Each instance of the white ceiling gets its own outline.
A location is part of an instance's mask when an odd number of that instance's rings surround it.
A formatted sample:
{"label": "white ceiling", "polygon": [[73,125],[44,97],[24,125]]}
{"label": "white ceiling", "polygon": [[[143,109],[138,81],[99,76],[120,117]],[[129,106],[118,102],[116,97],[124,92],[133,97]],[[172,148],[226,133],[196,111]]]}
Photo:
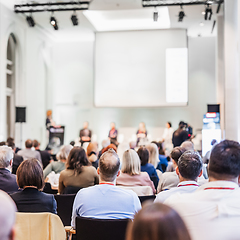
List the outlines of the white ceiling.
{"label": "white ceiling", "polygon": [[[49,21],[51,14],[48,12],[44,12],[42,13],[34,13],[33,16],[35,21],[39,26],[41,28],[50,33],[55,40],[60,41],[65,41],[66,39],[75,41],[79,40],[83,40],[93,38],[93,34],[92,32],[96,30],[92,24],[88,20],[82,12],[77,12],[79,20],[79,25],[73,27],[70,19],[72,12],[58,12],[54,13],[54,15],[58,21],[59,31],[55,31],[50,24]],[[193,6],[184,6],[184,11],[186,16],[182,22],[178,22],[178,14],[181,8],[177,6],[170,7],[168,8],[169,12],[171,28],[182,28],[187,29],[188,35],[194,37],[200,36],[204,37],[215,36],[216,32],[216,28],[212,35],[211,32],[213,22],[216,18],[216,11],[217,5],[213,5],[213,16],[211,21],[205,21],[201,11],[204,11],[204,6],[200,5]],[[90,6],[89,10],[105,10],[121,10],[138,9],[142,9],[148,12],[155,9],[151,8],[142,8],[142,0],[93,0]],[[30,2],[34,1],[12,0],[0,0],[0,2],[9,8],[13,10],[14,3],[15,4]],[[116,21],[117,16],[115,14],[111,14],[109,21]],[[37,2],[48,2],[48,0],[38,0]],[[220,14],[223,14],[223,6],[222,6]],[[63,2],[68,0],[62,1],[51,1],[54,2]],[[201,21],[205,26],[200,26]]]}

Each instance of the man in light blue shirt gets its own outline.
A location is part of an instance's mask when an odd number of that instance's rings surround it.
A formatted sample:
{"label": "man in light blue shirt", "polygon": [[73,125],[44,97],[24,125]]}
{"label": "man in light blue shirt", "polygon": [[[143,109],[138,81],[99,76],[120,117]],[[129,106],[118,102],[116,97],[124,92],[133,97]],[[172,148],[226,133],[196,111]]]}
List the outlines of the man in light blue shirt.
{"label": "man in light blue shirt", "polygon": [[197,182],[198,176],[199,178],[202,174],[202,160],[198,152],[192,151],[185,151],[181,156],[178,161],[178,165],[176,168],[176,174],[178,175],[180,182],[177,186],[168,190],[158,193],[156,197],[155,202],[162,202],[162,203],[171,196],[176,194],[191,193],[197,190],[199,186]]}
{"label": "man in light blue shirt", "polygon": [[102,155],[99,161],[99,167],[97,171],[99,175],[99,185],[97,185],[80,190],[77,194],[74,201],[73,208],[71,225],[75,229],[75,220],[77,216],[92,218],[103,219],[124,219],[126,218],[133,219],[135,214],[141,209],[141,204],[137,195],[133,191],[129,190],[124,190],[115,186],[117,177],[120,173],[120,161],[118,156],[113,149],[110,149]]}

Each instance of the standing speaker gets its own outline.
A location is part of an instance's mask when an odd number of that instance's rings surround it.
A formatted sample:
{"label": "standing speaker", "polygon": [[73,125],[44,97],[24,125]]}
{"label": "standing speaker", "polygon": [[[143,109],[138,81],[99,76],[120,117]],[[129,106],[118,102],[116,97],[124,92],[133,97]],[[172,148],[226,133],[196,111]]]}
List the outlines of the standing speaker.
{"label": "standing speaker", "polygon": [[26,122],[26,107],[16,107],[16,121],[14,122]]}

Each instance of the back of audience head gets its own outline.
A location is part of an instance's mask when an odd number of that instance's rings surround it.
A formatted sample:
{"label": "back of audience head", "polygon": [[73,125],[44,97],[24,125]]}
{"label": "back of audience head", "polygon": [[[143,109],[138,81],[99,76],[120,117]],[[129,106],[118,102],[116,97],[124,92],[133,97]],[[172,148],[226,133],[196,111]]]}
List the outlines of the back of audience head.
{"label": "back of audience head", "polygon": [[185,127],[185,123],[182,121],[180,121],[179,124],[179,128],[182,129]]}
{"label": "back of audience head", "polygon": [[176,170],[176,171],[179,175],[180,172],[180,178],[182,178],[185,180],[187,180],[196,181],[198,177],[202,174],[202,161],[201,157],[198,152],[192,151],[185,151],[181,156],[178,161],[178,166]]}
{"label": "back of audience head", "polygon": [[110,182],[114,182],[119,173],[120,164],[120,160],[117,154],[114,150],[110,148],[110,149],[101,155],[100,159],[99,160],[99,167],[97,171],[98,171],[99,175],[101,181]]}
{"label": "back of audience head", "polygon": [[6,142],[5,141],[1,141],[3,142],[0,142],[0,146],[6,146]]}
{"label": "back of audience head", "polygon": [[178,161],[181,156],[186,150],[185,148],[180,147],[176,147],[171,151],[170,156],[177,166],[178,162]]}
{"label": "back of audience head", "polygon": [[110,140],[108,139],[104,139],[106,140],[103,140],[101,144],[102,144],[102,147],[103,149],[110,145]]}
{"label": "back of audience head", "polygon": [[151,143],[145,147],[148,149],[149,153],[149,163],[150,163],[156,168],[159,162],[159,157],[158,148],[156,144],[152,143]]}
{"label": "back of audience head", "polygon": [[87,156],[90,156],[92,153],[97,154],[98,148],[97,143],[95,142],[90,142],[87,148]]}
{"label": "back of audience head", "polygon": [[4,192],[0,190],[0,239],[3,240],[14,240],[15,238],[15,232],[14,227],[15,221],[16,207],[12,199]]}
{"label": "back of audience head", "polygon": [[32,144],[35,149],[39,147],[40,145],[40,144],[36,139],[32,141],[34,142]]}
{"label": "back of audience head", "polygon": [[11,148],[7,146],[0,146],[0,168],[7,168],[11,165],[13,157],[13,152],[12,148]]}
{"label": "back of audience head", "polygon": [[129,144],[130,149],[135,149],[137,145],[136,142],[137,141],[131,141]]}
{"label": "back of audience head", "polygon": [[112,144],[109,145],[105,148],[102,150],[102,154],[112,148],[115,152],[117,152],[117,148],[116,145]]}
{"label": "back of audience head", "polygon": [[56,156],[56,159],[60,161],[65,162],[68,158],[70,152],[73,148],[73,146],[71,145],[63,145],[60,149]]}
{"label": "back of audience head", "polygon": [[129,223],[127,231],[127,236],[126,240],[170,240],[168,239],[175,240],[189,240],[191,239],[185,224],[179,215],[175,210],[168,206],[160,203],[155,203],[153,204],[148,204],[143,207],[136,215],[133,222]]}
{"label": "back of audience head", "polygon": [[82,172],[82,167],[85,166],[89,166],[90,164],[90,163],[87,158],[86,153],[84,149],[80,147],[73,147],[69,154],[67,161],[66,166],[67,169],[71,169],[75,171],[78,175],[79,174]]}
{"label": "back of audience head", "polygon": [[130,175],[136,175],[140,174],[141,170],[140,164],[140,160],[138,155],[136,151],[132,149],[129,149],[124,152],[122,160],[122,164],[121,171]]}
{"label": "back of audience head", "polygon": [[43,171],[42,167],[40,163],[37,159],[31,158],[33,159],[28,159],[23,161],[18,168],[16,173],[17,177],[17,182],[19,187],[23,189],[26,187],[30,187],[29,186],[37,188],[39,190],[43,189],[44,186]]}
{"label": "back of audience head", "polygon": [[179,146],[183,148],[184,148],[188,151],[194,151],[194,146],[193,142],[189,141],[189,140],[185,141]]}
{"label": "back of audience head", "polygon": [[13,141],[9,141],[8,143],[7,141],[7,146],[12,148],[14,151],[15,147],[15,143]]}
{"label": "back of audience head", "polygon": [[25,147],[28,148],[32,148],[33,144],[33,141],[31,139],[27,139],[25,142]]}
{"label": "back of audience head", "polygon": [[148,162],[149,158],[149,150],[148,152],[147,148],[143,147],[140,147],[137,152],[137,153],[139,157],[141,162],[141,166],[145,166]]}
{"label": "back of audience head", "polygon": [[225,140],[215,145],[213,148],[211,152],[208,169],[209,171],[209,179],[211,180],[215,179],[216,180],[225,180],[234,181],[236,182],[240,174],[240,145],[238,142],[229,140]]}

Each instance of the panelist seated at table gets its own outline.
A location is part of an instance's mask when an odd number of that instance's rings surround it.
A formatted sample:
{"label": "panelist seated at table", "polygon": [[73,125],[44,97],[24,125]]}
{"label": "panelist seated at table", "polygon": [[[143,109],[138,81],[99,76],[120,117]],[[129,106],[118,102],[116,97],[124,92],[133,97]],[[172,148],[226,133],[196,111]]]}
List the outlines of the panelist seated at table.
{"label": "panelist seated at table", "polygon": [[89,122],[88,124],[88,122],[84,122],[83,127],[84,128],[80,130],[80,135],[79,135],[80,137],[80,141],[82,145],[84,142],[90,142],[91,140],[92,133],[91,130],[88,129]]}

